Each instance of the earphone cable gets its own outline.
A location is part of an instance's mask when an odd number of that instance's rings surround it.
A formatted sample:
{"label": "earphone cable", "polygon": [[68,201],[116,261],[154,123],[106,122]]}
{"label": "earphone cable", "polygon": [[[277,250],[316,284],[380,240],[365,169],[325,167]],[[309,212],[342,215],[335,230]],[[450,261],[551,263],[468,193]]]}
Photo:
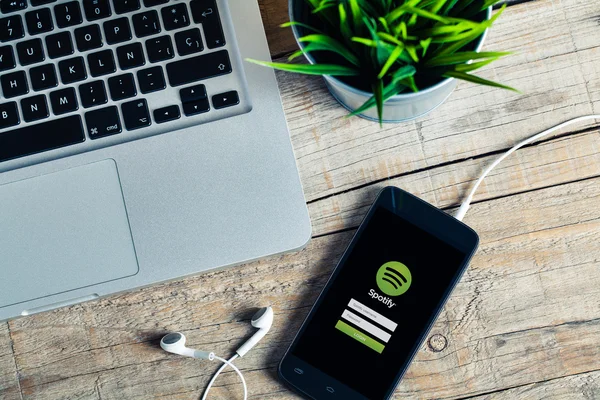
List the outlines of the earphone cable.
{"label": "earphone cable", "polygon": [[223,363],[219,369],[215,373],[212,377],[207,386],[205,390],[203,395],[202,400],[206,400],[210,389],[217,378],[222,371],[228,366],[232,367],[239,376],[243,385],[244,393],[244,400],[247,400],[247,386],[244,378],[241,372],[233,363],[234,359],[238,358],[238,354],[235,354],[227,360],[217,356],[213,357]]}
{"label": "earphone cable", "polygon": [[462,221],[464,217],[469,209],[475,193],[486,176],[501,162],[514,152],[524,146],[542,138],[543,137],[567,126],[587,120],[596,119],[600,119],[600,115],[587,115],[575,118],[550,128],[518,143],[499,157],[491,164],[487,167],[477,180],[467,196],[456,213],[454,217],[459,220]]}

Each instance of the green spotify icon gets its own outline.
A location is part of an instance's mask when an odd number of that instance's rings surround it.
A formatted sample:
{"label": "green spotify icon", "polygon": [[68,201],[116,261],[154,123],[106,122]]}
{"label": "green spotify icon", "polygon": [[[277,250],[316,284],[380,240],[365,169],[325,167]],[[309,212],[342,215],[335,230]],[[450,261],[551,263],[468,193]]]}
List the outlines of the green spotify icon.
{"label": "green spotify icon", "polygon": [[398,296],[403,294],[408,290],[411,285],[412,279],[411,273],[407,266],[397,261],[391,261],[382,265],[377,272],[376,279],[379,289],[385,294],[389,296]]}

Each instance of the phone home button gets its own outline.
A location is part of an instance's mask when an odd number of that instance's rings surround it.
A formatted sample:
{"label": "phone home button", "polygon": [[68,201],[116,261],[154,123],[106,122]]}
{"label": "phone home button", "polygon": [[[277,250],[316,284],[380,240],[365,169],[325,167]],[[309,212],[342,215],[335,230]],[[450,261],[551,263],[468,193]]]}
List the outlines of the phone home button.
{"label": "phone home button", "polygon": [[335,389],[333,387],[327,386],[326,389],[328,392],[333,394],[335,391]]}

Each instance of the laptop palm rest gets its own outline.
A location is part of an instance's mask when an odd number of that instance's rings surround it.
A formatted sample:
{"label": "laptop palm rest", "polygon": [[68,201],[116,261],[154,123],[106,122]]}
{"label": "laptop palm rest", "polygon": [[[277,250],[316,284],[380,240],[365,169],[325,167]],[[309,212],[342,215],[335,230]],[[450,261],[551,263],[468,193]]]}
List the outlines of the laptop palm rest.
{"label": "laptop palm rest", "polygon": [[139,271],[116,164],[114,160],[106,160],[95,163],[11,183],[0,186],[0,308],[76,289],[133,275]]}

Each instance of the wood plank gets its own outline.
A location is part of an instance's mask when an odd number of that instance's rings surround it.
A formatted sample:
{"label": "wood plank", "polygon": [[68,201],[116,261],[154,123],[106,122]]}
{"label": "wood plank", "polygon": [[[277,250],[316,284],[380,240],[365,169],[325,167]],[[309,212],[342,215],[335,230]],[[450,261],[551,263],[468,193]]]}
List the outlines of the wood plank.
{"label": "wood plank", "polygon": [[7,400],[14,400],[21,399],[19,387],[19,382],[17,377],[15,361],[13,355],[10,335],[7,322],[2,322],[0,325],[0,398]]}
{"label": "wood plank", "polygon": [[[400,187],[440,208],[446,209],[457,206],[470,189],[485,167],[496,159],[498,154],[464,161],[381,181],[371,185],[333,195],[308,204],[313,226],[313,235],[317,236],[340,230],[357,227],[380,190],[389,185]],[[524,191],[557,185],[593,177],[600,176],[600,144],[599,129],[578,134],[564,136],[533,146],[524,148],[513,154],[488,175],[480,187],[474,198],[476,202],[510,195]]]}
{"label": "wood plank", "polygon": [[[484,48],[490,50],[512,50],[517,53],[482,71],[482,76],[498,80],[523,90],[524,95],[462,82],[449,100],[431,114],[414,122],[386,124],[381,130],[377,124],[357,118],[345,119],[346,112],[328,93],[320,77],[309,77],[285,73],[277,73],[307,201],[311,201],[375,182],[437,165],[500,151],[543,129],[576,116],[600,111],[600,52],[596,41],[597,21],[589,16],[600,14],[600,2],[533,2],[509,7],[490,35]],[[572,129],[584,129],[588,124]]]}
{"label": "wood plank", "polygon": [[270,49],[271,55],[275,58],[295,50],[298,48],[291,29],[286,29],[280,28],[280,25],[289,21],[288,10],[288,0],[259,0],[259,4],[261,11],[262,18]]}
{"label": "wood plank", "polygon": [[[423,346],[397,394],[403,398],[452,398],[474,395],[600,369],[600,286],[600,250],[597,245],[600,238],[600,179],[591,179],[476,204],[469,215],[469,222],[481,235],[482,245],[470,268],[456,290],[432,332],[447,337],[450,345],[439,354]],[[276,310],[275,324],[268,338],[237,363],[246,374],[251,392],[259,398],[293,398],[275,378],[275,366],[351,237],[351,231],[315,239],[303,252],[272,258],[230,270],[203,275],[102,300],[16,320],[10,323],[24,397],[28,399],[47,398],[196,398],[217,365],[167,354],[158,347],[158,340],[167,330],[181,330],[188,336],[188,345],[228,355],[252,332],[247,321],[253,311],[245,309],[249,305],[273,304]],[[219,383],[219,398],[239,398],[240,388],[234,375],[228,372]]]}
{"label": "wood plank", "polygon": [[538,399],[541,400],[551,397],[563,400],[596,399],[600,391],[600,371],[593,371],[593,372],[578,374],[523,386],[507,390],[481,396],[474,397],[473,400],[512,400],[518,398],[524,398],[534,400]]}

